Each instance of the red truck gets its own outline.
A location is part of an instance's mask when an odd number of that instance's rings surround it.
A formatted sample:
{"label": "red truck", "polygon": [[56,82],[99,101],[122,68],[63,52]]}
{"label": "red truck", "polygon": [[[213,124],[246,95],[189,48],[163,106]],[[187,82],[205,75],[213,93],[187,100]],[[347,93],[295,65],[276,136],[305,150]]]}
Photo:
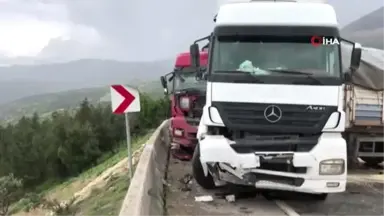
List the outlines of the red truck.
{"label": "red truck", "polygon": [[[203,106],[205,105],[206,93],[206,81],[200,78],[199,73],[196,68],[191,65],[189,52],[178,54],[176,59],[175,66],[173,71],[161,77],[161,81],[165,94],[169,95],[171,103],[171,117],[170,132],[172,143],[172,147],[171,152],[174,157],[183,160],[190,160],[192,156],[197,141],[196,137],[197,129],[202,113]],[[202,51],[200,53],[200,61],[203,66],[206,65],[208,58],[208,52]]]}

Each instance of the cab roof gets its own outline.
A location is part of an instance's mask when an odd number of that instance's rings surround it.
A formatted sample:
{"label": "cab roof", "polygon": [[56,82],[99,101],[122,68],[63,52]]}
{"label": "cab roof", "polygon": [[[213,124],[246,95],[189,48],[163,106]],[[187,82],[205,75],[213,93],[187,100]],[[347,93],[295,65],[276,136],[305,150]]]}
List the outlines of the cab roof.
{"label": "cab roof", "polygon": [[[186,52],[178,54],[176,58],[175,67],[187,67],[191,66],[190,58],[190,54],[189,52]],[[208,52],[204,51],[201,51],[200,54],[200,64],[203,66],[207,64],[208,58]]]}
{"label": "cab roof", "polygon": [[338,24],[335,10],[331,5],[323,3],[312,3],[290,2],[282,2],[254,1],[256,2],[238,3],[234,3],[222,5],[219,10],[216,19],[216,25],[220,26],[227,25],[235,26],[248,25],[256,25],[263,26],[261,25],[276,26],[313,26],[336,27],[338,26]]}

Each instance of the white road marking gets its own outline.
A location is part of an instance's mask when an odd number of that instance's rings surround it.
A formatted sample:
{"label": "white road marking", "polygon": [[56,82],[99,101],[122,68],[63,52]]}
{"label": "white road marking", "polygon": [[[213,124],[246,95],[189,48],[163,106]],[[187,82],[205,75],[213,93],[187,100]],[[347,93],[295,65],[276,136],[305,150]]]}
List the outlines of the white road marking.
{"label": "white road marking", "polygon": [[288,216],[300,216],[300,214],[299,214],[295,211],[294,210],[294,209],[284,202],[279,200],[276,200],[275,202],[280,209]]}

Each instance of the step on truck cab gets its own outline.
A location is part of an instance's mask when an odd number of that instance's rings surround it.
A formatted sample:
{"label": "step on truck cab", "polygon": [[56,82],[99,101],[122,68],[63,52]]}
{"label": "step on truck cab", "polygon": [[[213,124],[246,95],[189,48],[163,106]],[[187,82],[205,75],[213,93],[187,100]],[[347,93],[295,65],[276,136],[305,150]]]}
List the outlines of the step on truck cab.
{"label": "step on truck cab", "polygon": [[[197,129],[202,113],[202,109],[205,103],[206,86],[206,82],[198,77],[198,72],[196,68],[191,66],[190,59],[190,54],[188,52],[179,54],[176,58],[175,66],[173,71],[161,77],[161,82],[165,92],[170,97],[171,105],[171,115],[170,132],[173,150],[173,156],[180,159],[189,160],[192,156],[197,141],[196,137]],[[204,51],[201,51],[200,56],[201,65],[206,65],[208,53]],[[171,81],[171,85],[167,84]]]}
{"label": "step on truck cab", "polygon": [[[325,199],[328,193],[336,193],[345,191],[347,178],[346,165],[347,156],[346,141],[342,136],[345,126],[345,118],[343,94],[343,86],[351,72],[343,73],[341,66],[340,35],[335,11],[330,5],[321,3],[269,2],[256,2],[225,4],[218,11],[209,49],[209,59],[207,69],[207,86],[206,101],[197,134],[198,142],[192,161],[194,178],[203,188],[212,188],[228,182],[255,186],[259,188],[303,192],[311,194],[317,199]],[[355,44],[351,56],[350,72],[356,70],[359,66],[361,51],[359,44]],[[199,47],[196,43],[190,46],[191,57],[198,67]]]}

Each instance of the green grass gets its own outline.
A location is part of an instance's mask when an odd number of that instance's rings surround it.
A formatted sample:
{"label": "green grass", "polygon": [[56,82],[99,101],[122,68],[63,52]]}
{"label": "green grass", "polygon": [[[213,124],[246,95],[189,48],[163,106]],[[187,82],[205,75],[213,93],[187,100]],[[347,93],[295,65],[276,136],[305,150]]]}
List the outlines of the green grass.
{"label": "green grass", "polygon": [[[57,190],[59,190],[66,187],[75,181],[79,181],[80,180],[82,181],[96,177],[99,175],[107,169],[113,166],[122,160],[126,157],[127,157],[127,149],[126,144],[124,141],[121,145],[121,147],[117,153],[113,155],[109,154],[104,155],[103,157],[99,159],[101,161],[97,166],[93,167],[82,173],[78,176],[70,179],[64,182],[49,189],[48,191]],[[149,139],[153,132],[153,130],[150,130],[146,135],[138,137],[133,137],[131,143],[132,141],[132,153],[138,149],[142,144]]]}
{"label": "green grass", "polygon": [[[129,186],[130,180],[127,173],[110,179],[104,187],[92,190],[91,194],[89,197],[77,204],[80,211],[80,215],[118,215],[121,208],[122,203],[127,192]],[[100,173],[106,169],[112,166],[123,159],[127,153],[125,148],[105,163],[99,167],[95,167],[83,174],[86,176],[93,173]],[[150,136],[153,132],[153,130],[144,137],[140,137],[139,141],[133,142],[132,150],[134,151],[138,149],[144,142],[148,140]]]}
{"label": "green grass", "polygon": [[[76,180],[82,179],[86,179],[95,177],[99,175],[104,171],[109,168],[113,166],[122,160],[126,157],[127,157],[127,151],[126,142],[123,142],[120,149],[119,149],[118,153],[115,154],[111,156],[106,155],[100,159],[104,162],[102,162],[98,165],[84,172],[77,177],[69,180],[61,185],[62,186],[68,185],[70,183]],[[137,137],[133,137],[131,141],[132,145],[132,153],[135,151],[150,138],[154,130],[150,130],[150,131],[145,134],[147,135]]]}
{"label": "green grass", "polygon": [[[47,182],[37,187],[35,192],[44,195],[54,195],[59,200],[66,200],[71,198],[79,189],[78,187],[84,186],[89,182],[101,174],[109,168],[115,165],[126,157],[127,157],[127,152],[126,143],[123,142],[118,152],[114,155],[106,154],[100,159],[100,163],[96,166],[89,169],[77,176],[61,182],[55,181]],[[114,212],[120,210],[121,204],[126,193],[129,183],[127,173],[117,178],[112,178],[103,189],[97,189],[93,191],[91,196],[78,204],[81,212],[85,211],[83,215],[90,215],[86,212],[92,213],[93,212],[98,213],[98,215],[104,215],[104,208]],[[132,138],[132,153],[141,147],[150,137],[155,130],[150,130],[144,135]],[[21,211],[25,207],[23,202],[17,202],[11,206],[11,214]],[[105,197],[99,194],[102,193],[107,193]],[[96,204],[92,201],[96,201],[100,204]],[[113,203],[110,199],[114,199]]]}
{"label": "green grass", "polygon": [[93,190],[90,196],[86,199],[79,203],[77,207],[80,209],[80,215],[118,215],[123,201],[128,189],[129,185],[129,178],[127,174],[110,179],[106,185],[102,188]]}

